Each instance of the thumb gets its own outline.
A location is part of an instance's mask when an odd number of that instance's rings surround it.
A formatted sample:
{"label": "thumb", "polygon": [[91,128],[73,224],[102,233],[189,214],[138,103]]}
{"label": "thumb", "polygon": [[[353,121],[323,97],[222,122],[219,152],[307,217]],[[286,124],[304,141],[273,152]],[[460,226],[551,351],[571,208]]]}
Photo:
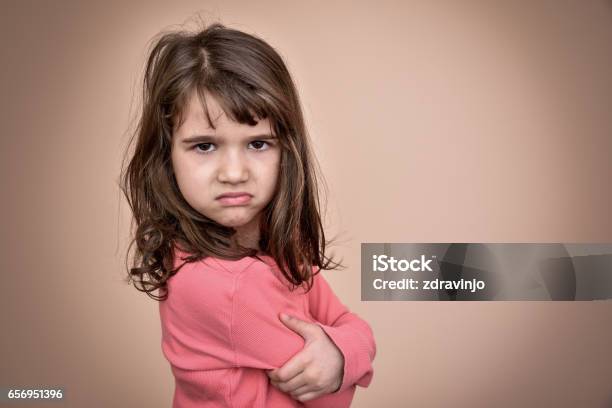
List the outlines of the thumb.
{"label": "thumb", "polygon": [[317,326],[315,324],[281,313],[280,316],[281,321],[289,328],[300,335],[306,340],[313,336],[313,326]]}

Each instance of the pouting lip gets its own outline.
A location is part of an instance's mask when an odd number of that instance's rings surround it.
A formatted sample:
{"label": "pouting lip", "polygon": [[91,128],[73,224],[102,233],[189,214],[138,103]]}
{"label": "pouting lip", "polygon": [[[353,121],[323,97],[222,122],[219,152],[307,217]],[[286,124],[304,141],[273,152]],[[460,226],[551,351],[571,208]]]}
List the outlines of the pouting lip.
{"label": "pouting lip", "polygon": [[218,199],[219,199],[227,197],[235,197],[245,195],[252,196],[252,195],[246,192],[230,192],[219,195],[215,198]]}

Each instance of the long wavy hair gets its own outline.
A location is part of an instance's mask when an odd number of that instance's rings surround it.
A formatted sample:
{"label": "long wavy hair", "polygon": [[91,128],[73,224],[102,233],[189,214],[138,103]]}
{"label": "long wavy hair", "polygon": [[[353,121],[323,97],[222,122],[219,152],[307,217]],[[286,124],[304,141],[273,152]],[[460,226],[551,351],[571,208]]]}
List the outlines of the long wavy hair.
{"label": "long wavy hair", "polygon": [[[258,250],[232,245],[235,229],[221,225],[193,209],[182,196],[174,175],[171,160],[172,133],[183,121],[189,95],[195,90],[203,102],[203,109],[212,125],[203,94],[207,91],[216,98],[229,118],[242,124],[256,125],[255,118],[268,118],[281,147],[281,155],[278,180],[274,197],[262,211],[259,246],[261,251],[273,258],[286,280],[296,286],[306,282],[309,291],[312,286],[312,277],[322,269],[335,269],[343,266],[325,255],[326,241],[320,214],[318,186],[318,166],[310,145],[296,88],[285,64],[274,48],[258,37],[214,23],[195,32],[181,31],[163,32],[156,36],[149,50],[143,79],[142,105],[137,126],[130,139],[124,158],[119,183],[133,214],[130,244],[126,253],[127,282],[156,300],[164,300],[168,297],[166,281],[188,262],[195,262],[209,256],[235,260],[247,256],[257,257]],[[174,247],[188,254],[181,266],[175,267]],[[130,250],[135,244],[136,250],[129,268]],[[129,164],[125,168],[125,159],[129,156]],[[152,294],[158,288],[160,295]],[[133,154],[128,152],[133,144]]]}

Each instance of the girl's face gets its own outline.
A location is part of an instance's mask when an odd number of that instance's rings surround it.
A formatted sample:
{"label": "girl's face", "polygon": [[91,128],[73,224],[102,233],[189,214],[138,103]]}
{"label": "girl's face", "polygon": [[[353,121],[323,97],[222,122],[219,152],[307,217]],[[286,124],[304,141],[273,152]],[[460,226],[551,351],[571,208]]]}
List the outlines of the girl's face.
{"label": "girl's face", "polygon": [[[178,186],[185,199],[195,210],[222,225],[230,227],[241,227],[251,223],[258,223],[260,213],[273,197],[277,181],[280,159],[280,147],[276,138],[272,133],[269,119],[262,119],[254,126],[235,122],[228,118],[211,94],[206,92],[207,107],[211,118],[214,122],[215,130],[210,126],[195,90],[189,100],[183,124],[173,133],[171,160]],[[220,196],[229,193],[243,193],[243,195],[232,198],[224,198]]]}

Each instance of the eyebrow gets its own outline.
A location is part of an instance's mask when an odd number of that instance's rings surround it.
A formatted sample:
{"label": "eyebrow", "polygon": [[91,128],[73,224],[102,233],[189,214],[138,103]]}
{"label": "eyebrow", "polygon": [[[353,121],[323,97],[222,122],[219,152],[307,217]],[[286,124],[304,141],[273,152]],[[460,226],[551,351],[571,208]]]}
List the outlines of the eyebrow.
{"label": "eyebrow", "polygon": [[[218,136],[208,135],[193,135],[182,140],[183,143],[204,142],[215,142],[219,140]],[[246,137],[247,140],[268,140],[277,139],[277,137],[273,135],[269,134],[261,134],[259,135],[254,135]]]}

